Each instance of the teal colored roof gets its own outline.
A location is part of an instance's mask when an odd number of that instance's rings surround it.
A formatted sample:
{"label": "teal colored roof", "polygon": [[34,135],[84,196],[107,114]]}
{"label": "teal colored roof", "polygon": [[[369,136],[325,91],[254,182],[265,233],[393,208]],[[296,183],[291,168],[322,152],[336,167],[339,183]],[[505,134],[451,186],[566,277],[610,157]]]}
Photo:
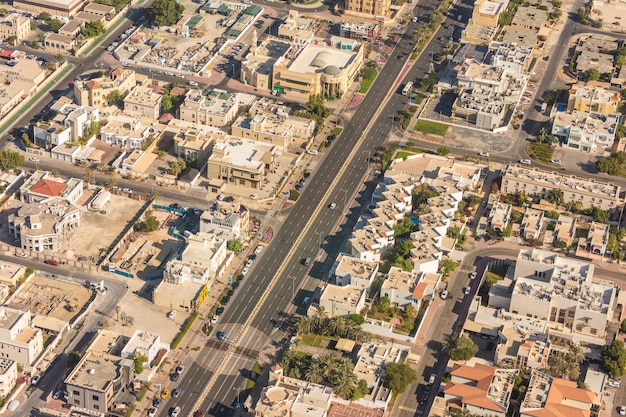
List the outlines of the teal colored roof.
{"label": "teal colored roof", "polygon": [[251,5],[253,6],[249,6],[244,12],[244,14],[251,15],[255,16],[256,15],[260,13],[262,9],[261,7],[256,5]]}

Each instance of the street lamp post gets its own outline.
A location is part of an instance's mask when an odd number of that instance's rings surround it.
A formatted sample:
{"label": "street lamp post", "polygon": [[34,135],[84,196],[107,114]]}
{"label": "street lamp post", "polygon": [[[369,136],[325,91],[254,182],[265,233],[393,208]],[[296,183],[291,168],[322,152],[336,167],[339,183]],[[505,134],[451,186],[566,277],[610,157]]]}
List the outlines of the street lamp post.
{"label": "street lamp post", "polygon": [[235,409],[238,410],[239,410],[240,406],[241,406],[240,401],[240,397],[239,390],[237,388],[233,387],[232,389],[237,392],[237,400],[235,404]]}

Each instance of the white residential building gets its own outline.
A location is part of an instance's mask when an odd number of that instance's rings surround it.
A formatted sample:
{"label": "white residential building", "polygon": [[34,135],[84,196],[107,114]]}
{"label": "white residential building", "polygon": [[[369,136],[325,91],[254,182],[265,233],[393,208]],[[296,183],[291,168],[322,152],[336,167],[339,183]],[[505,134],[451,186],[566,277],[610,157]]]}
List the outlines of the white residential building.
{"label": "white residential building", "polygon": [[18,310],[7,307],[0,307],[0,353],[3,358],[9,359],[14,361],[21,365],[30,366],[39,357],[43,350],[43,338],[42,331],[32,326],[32,317],[30,312]]}
{"label": "white residential building", "polygon": [[135,353],[145,355],[147,359],[147,363],[143,364],[145,368],[150,367],[153,361],[156,357],[161,347],[160,335],[158,334],[142,330],[136,330],[133,335],[123,349],[121,353],[121,358],[128,358],[132,359]]}
{"label": "white residential building", "polygon": [[615,139],[615,135],[620,115],[614,114],[606,114],[594,112],[586,113],[582,113],[575,111],[571,113],[560,112],[556,114],[552,128],[552,134],[561,138],[566,141],[569,148],[577,149],[584,152],[597,153],[603,153],[611,148]]}
{"label": "white residential building", "polygon": [[515,314],[525,315],[546,321],[551,334],[563,334],[583,340],[604,339],[615,308],[617,291],[612,283],[592,279],[595,265],[570,259],[566,259],[550,252],[535,250],[521,250],[516,261],[513,292],[511,296],[510,311]]}
{"label": "white residential building", "polygon": [[17,362],[13,360],[5,358],[0,358],[0,397],[6,398],[12,393],[15,386],[17,382],[18,377]]}
{"label": "white residential building", "polygon": [[136,117],[119,114],[107,117],[107,124],[100,129],[100,139],[105,143],[123,148],[140,149],[146,139],[150,136],[156,137],[160,132],[161,128],[153,126]]}
{"label": "white residential building", "polygon": [[350,286],[342,286],[327,284],[320,297],[319,308],[323,307],[330,317],[334,317],[355,314],[360,314],[365,306],[365,302],[367,289],[357,288]]}
{"label": "white residential building", "polygon": [[356,288],[369,289],[378,271],[379,264],[375,262],[364,261],[343,253],[340,253],[334,263],[330,270],[331,281],[340,286],[345,286],[350,285]]}
{"label": "white residential building", "polygon": [[256,97],[252,95],[243,93],[237,93],[233,94],[223,90],[215,89],[205,94],[204,90],[198,89],[192,89],[187,92],[186,97],[179,110],[181,120],[189,122],[217,127],[223,127],[231,124],[235,119],[240,110],[251,106],[254,102]]}

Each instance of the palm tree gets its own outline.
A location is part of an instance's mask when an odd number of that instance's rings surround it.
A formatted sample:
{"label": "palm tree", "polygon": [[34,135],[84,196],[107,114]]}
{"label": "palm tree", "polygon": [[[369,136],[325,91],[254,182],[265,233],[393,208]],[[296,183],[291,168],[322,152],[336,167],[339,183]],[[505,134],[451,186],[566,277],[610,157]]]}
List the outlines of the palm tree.
{"label": "palm tree", "polygon": [[321,306],[316,309],[316,311],[311,318],[312,330],[317,333],[321,333],[318,331],[324,327],[328,318],[328,314],[323,306]]}
{"label": "palm tree", "polygon": [[311,363],[305,374],[305,380],[309,382],[316,383],[322,383],[324,380],[323,372],[324,370],[318,360],[314,359]]}
{"label": "palm tree", "polygon": [[334,317],[330,319],[327,326],[329,333],[333,335],[342,337],[343,332],[346,327],[346,322],[345,317],[341,316],[337,316],[339,317]]}
{"label": "palm tree", "polygon": [[567,372],[567,376],[570,380],[575,381],[580,377],[580,368],[578,364],[577,363],[569,362]]}
{"label": "palm tree", "polygon": [[333,383],[334,388],[333,390],[335,394],[344,399],[348,399],[351,397],[356,385],[356,378],[351,368],[342,367],[336,370],[335,377]]}
{"label": "palm tree", "polygon": [[285,368],[289,368],[294,361],[296,357],[297,356],[295,351],[291,349],[288,349],[283,352],[282,357],[280,363],[281,367]]}
{"label": "palm tree", "polygon": [[551,375],[557,377],[563,377],[567,373],[569,364],[565,356],[562,352],[558,352],[555,354],[550,356],[549,361],[549,370]]}
{"label": "palm tree", "polygon": [[579,364],[583,362],[585,359],[585,355],[580,346],[570,341],[569,346],[569,351],[567,354],[567,358],[568,362],[573,363]]}
{"label": "palm tree", "polygon": [[300,316],[296,325],[297,330],[298,334],[307,334],[311,333],[312,327],[312,321],[309,317],[305,316]]}

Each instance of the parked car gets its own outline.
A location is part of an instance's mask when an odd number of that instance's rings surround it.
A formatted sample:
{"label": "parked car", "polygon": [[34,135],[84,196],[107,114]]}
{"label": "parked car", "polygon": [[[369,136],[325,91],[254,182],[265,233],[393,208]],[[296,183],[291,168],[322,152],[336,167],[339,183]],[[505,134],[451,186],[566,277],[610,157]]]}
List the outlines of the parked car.
{"label": "parked car", "polygon": [[488,152],[479,152],[478,155],[482,157],[488,157],[490,156]]}
{"label": "parked car", "polygon": [[184,372],[185,368],[183,365],[178,365],[176,369],[176,373],[180,375],[181,374]]}
{"label": "parked car", "polygon": [[178,406],[177,406],[172,410],[171,415],[171,417],[178,417],[181,411],[181,408]]}
{"label": "parked car", "polygon": [[173,319],[176,315],[176,310],[172,310],[167,314],[168,318]]}
{"label": "parked car", "polygon": [[470,275],[470,279],[473,280],[477,277],[477,272],[472,272]]}
{"label": "parked car", "polygon": [[28,161],[35,162],[40,162],[39,158],[33,157],[32,157],[28,159],[30,160]]}
{"label": "parked car", "polygon": [[432,373],[429,378],[428,382],[429,384],[433,384],[435,382],[437,375],[436,373]]}
{"label": "parked car", "polygon": [[55,266],[59,266],[60,265],[59,261],[52,259],[48,260],[46,260],[45,263],[49,265]]}
{"label": "parked car", "polygon": [[529,159],[520,159],[519,162],[520,164],[531,165],[532,163],[533,162]]}
{"label": "parked car", "polygon": [[35,375],[31,380],[31,385],[36,385],[40,382],[41,378],[41,375]]}
{"label": "parked car", "polygon": [[180,389],[177,388],[172,391],[172,397],[174,398],[178,398],[181,392]]}
{"label": "parked car", "polygon": [[559,159],[553,159],[550,161],[552,164],[561,165],[562,163],[563,162]]}
{"label": "parked car", "polygon": [[218,315],[214,315],[211,320],[210,323],[214,325],[215,324],[216,324],[219,318],[219,316]]}
{"label": "parked car", "polygon": [[160,396],[162,399],[166,399],[169,395],[170,394],[169,390],[166,389],[161,392]]}
{"label": "parked car", "polygon": [[153,407],[158,408],[162,403],[162,399],[157,397],[153,401]]}
{"label": "parked car", "polygon": [[448,295],[448,291],[447,290],[443,290],[440,294],[440,298],[444,300],[447,299]]}
{"label": "parked car", "polygon": [[151,407],[148,412],[148,416],[151,417],[155,417],[157,413],[157,408],[153,407]]}
{"label": "parked car", "polygon": [[471,287],[467,286],[463,288],[463,292],[465,295],[469,295],[471,292]]}

